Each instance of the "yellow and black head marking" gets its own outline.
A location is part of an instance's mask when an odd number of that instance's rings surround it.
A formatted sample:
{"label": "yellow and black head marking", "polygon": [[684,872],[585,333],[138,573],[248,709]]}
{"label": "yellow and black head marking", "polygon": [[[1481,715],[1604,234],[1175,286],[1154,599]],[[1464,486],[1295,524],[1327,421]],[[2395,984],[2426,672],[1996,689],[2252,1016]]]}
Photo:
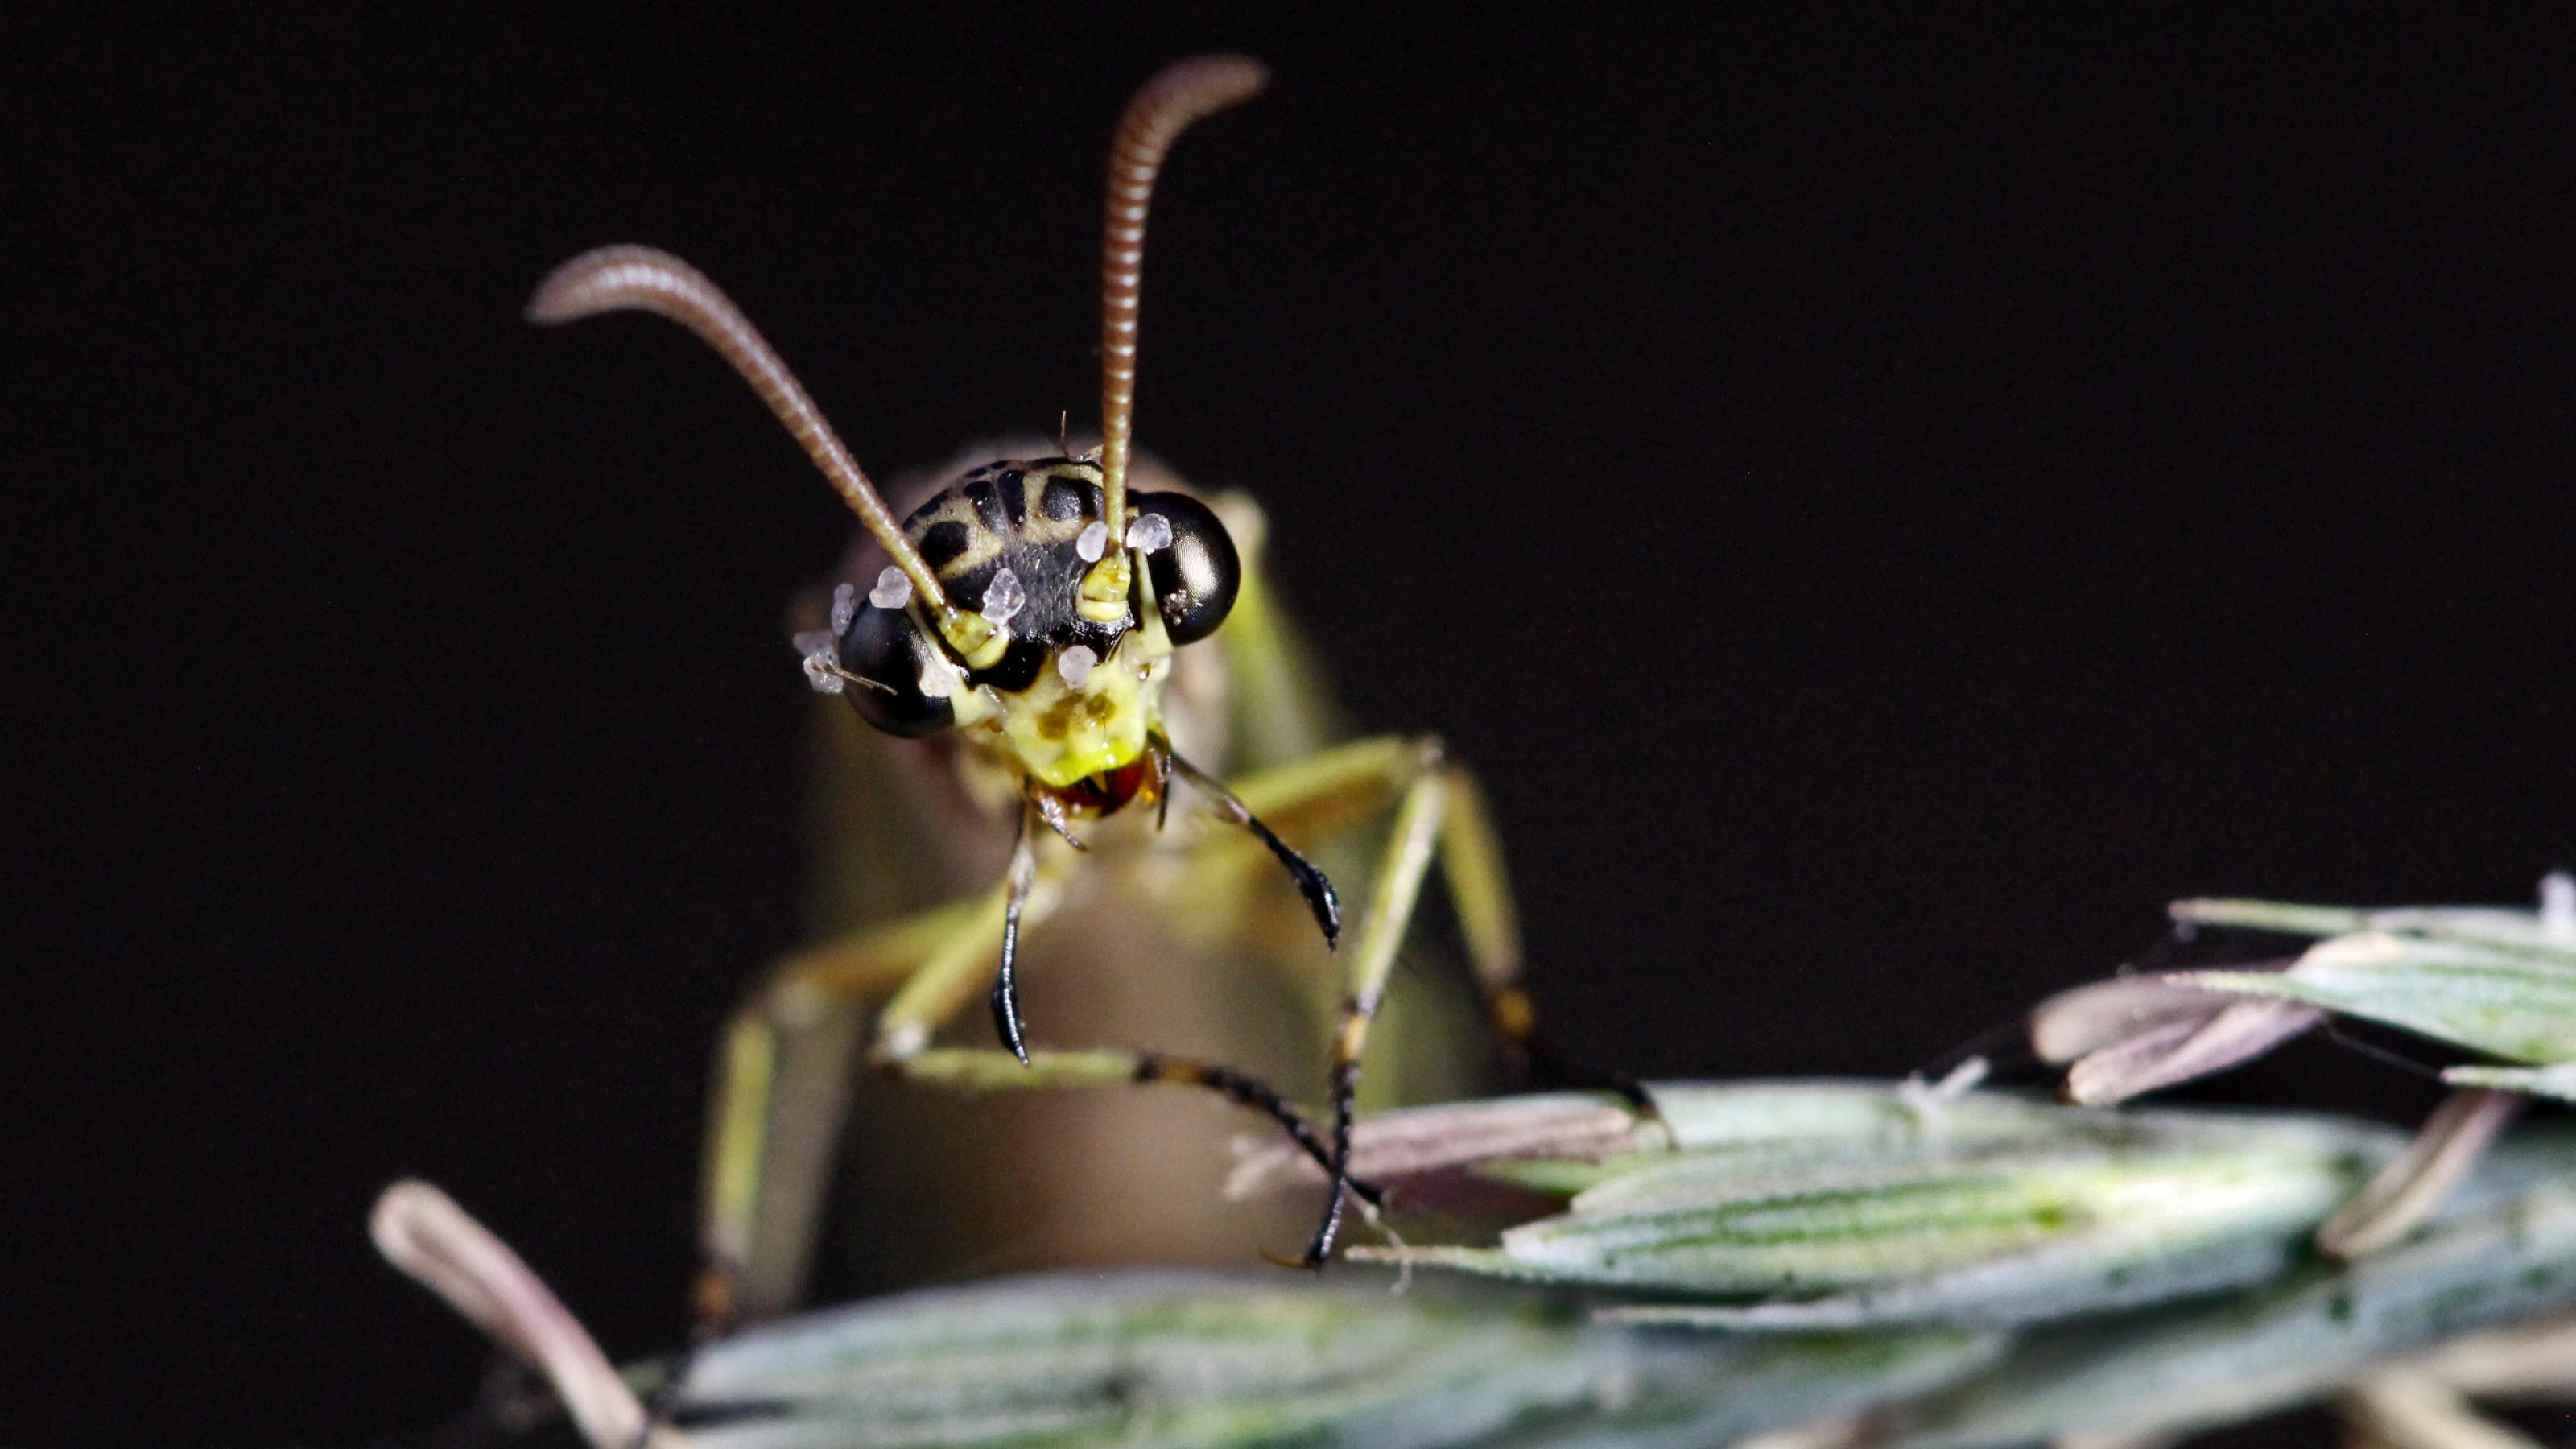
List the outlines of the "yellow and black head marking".
{"label": "yellow and black head marking", "polygon": [[1028,779],[1053,791],[1075,790],[1111,808],[1131,798],[1142,781],[1124,777],[1160,730],[1159,689],[1172,649],[1205,637],[1224,621],[1240,584],[1240,559],[1222,524],[1208,507],[1181,493],[1137,494],[1121,550],[1145,561],[1132,575],[1137,596],[1104,621],[1083,609],[1082,584],[1110,549],[1099,464],[1088,459],[1053,458],[988,464],[961,477],[908,516],[902,528],[948,596],[972,608],[1002,647],[978,668],[937,647],[909,605],[911,589],[903,570],[889,564],[863,601],[849,584],[836,595],[830,640],[807,641],[831,657],[814,675],[824,689],[855,682],[849,695],[863,719],[889,733],[915,738],[963,725],[989,727]]}

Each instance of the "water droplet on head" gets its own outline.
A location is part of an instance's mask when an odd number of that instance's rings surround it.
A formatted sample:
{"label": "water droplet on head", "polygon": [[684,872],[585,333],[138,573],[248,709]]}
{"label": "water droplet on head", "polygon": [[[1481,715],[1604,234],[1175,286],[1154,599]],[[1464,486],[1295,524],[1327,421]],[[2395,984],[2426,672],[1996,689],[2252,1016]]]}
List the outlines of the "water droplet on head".
{"label": "water droplet on head", "polygon": [[1127,547],[1149,554],[1168,547],[1172,544],[1174,535],[1168,519],[1159,514],[1144,514],[1135,519],[1128,528],[1125,541]]}
{"label": "water droplet on head", "polygon": [[1087,563],[1096,562],[1103,557],[1107,546],[1108,530],[1106,522],[1095,520],[1085,526],[1076,539],[1075,548],[1078,558]]}
{"label": "water droplet on head", "polygon": [[853,584],[844,582],[836,586],[833,592],[829,620],[831,634],[836,636],[846,633],[857,611],[856,591]]}
{"label": "water droplet on head", "polygon": [[988,623],[998,629],[1005,627],[1026,605],[1026,595],[1019,580],[1011,569],[1003,568],[994,575],[984,594],[979,610]]}
{"label": "water droplet on head", "polygon": [[1059,653],[1056,661],[1058,671],[1067,685],[1079,688],[1098,664],[1098,655],[1087,646],[1074,645]]}
{"label": "water droplet on head", "polygon": [[957,692],[962,682],[944,657],[935,655],[924,662],[919,679],[919,689],[924,696],[932,698],[945,698]]}
{"label": "water droplet on head", "polygon": [[869,602],[878,608],[891,610],[905,607],[911,598],[912,588],[910,580],[899,567],[888,565],[882,569],[874,586],[868,596]]}
{"label": "water droplet on head", "polygon": [[838,694],[844,692],[845,682],[838,669],[834,634],[822,631],[807,631],[794,635],[792,642],[802,657],[803,667],[813,691],[824,694]]}

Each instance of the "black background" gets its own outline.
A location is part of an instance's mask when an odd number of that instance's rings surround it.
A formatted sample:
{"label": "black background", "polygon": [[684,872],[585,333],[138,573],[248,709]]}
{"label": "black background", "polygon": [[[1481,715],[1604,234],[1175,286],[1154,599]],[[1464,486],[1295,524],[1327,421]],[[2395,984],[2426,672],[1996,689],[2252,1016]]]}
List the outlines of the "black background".
{"label": "black background", "polygon": [[[1570,1046],[1647,1074],[1899,1073],[2156,941],[2166,898],[2217,891],[2339,901],[2514,900],[2576,852],[2576,619],[2565,604],[2576,512],[2576,191],[2565,27],[2399,16],[1704,20],[1691,27],[946,11],[937,22],[280,19],[186,32],[26,27],[7,37],[5,409],[7,1052],[0,1425],[15,1440],[340,1440],[434,1424],[464,1403],[485,1351],[366,1247],[365,1206],[392,1176],[434,1176],[512,1237],[621,1354],[678,1337],[705,1047],[750,970],[796,936],[807,693],[779,636],[783,600],[836,557],[848,520],[742,388],[675,330],[639,321],[539,334],[517,308],[552,263],[605,240],[666,244],[717,276],[766,328],[871,467],[892,471],[1092,409],[1097,187],[1108,128],[1133,85],[1179,54],[1240,47],[1272,63],[1273,93],[1184,143],[1157,208],[1145,314],[1141,438],[1199,480],[1254,486],[1273,514],[1277,573],[1366,721],[1442,730],[1488,777],[1523,887],[1537,983]],[[2230,1092],[2420,1111],[2421,1083],[2315,1044],[2229,1082]]]}

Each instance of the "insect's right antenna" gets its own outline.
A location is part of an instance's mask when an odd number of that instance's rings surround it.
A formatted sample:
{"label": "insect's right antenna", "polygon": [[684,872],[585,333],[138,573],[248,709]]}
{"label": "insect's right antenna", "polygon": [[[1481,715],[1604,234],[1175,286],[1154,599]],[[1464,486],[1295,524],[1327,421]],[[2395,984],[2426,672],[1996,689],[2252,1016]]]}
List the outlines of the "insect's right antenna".
{"label": "insect's right antenna", "polygon": [[682,324],[710,345],[742,376],[782,422],[908,580],[945,637],[974,666],[991,662],[976,656],[991,652],[995,632],[981,616],[954,609],[936,578],[851,455],[781,359],[732,302],[699,271],[672,255],[644,247],[620,244],[582,253],[557,268],[536,291],[525,313],[532,322],[551,325],[617,310],[643,310]]}
{"label": "insect's right antenna", "polygon": [[[1113,141],[1105,205],[1102,263],[1102,442],[1103,516],[1113,545],[1125,539],[1125,483],[1130,459],[1143,244],[1154,183],[1174,141],[1195,122],[1254,96],[1267,84],[1267,71],[1257,62],[1238,54],[1192,57],[1171,65],[1149,80],[1129,104]],[[1105,620],[1121,616],[1127,604],[1127,551],[1113,546],[1086,576],[1081,606],[1088,615]]]}

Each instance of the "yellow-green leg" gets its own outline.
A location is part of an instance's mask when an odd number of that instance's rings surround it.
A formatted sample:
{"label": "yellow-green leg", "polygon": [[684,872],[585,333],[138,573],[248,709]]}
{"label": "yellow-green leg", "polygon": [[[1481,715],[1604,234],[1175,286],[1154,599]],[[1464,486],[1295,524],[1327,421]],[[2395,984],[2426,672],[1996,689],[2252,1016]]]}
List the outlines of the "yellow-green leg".
{"label": "yellow-green leg", "polygon": [[1506,1057],[1534,1078],[1553,1085],[1596,1089],[1618,1094],[1643,1117],[1656,1117],[1653,1100],[1634,1079],[1622,1073],[1587,1070],[1557,1057],[1540,1035],[1534,1003],[1522,980],[1523,953],[1517,914],[1502,858],[1500,842],[1479,784],[1464,767],[1451,763],[1443,769],[1449,784],[1447,806],[1441,822],[1441,854],[1445,882],[1458,915],[1491,1033]]}
{"label": "yellow-green leg", "polygon": [[1643,1111],[1652,1111],[1644,1093],[1623,1076],[1574,1070],[1558,1060],[1541,1041],[1535,1009],[1522,980],[1523,952],[1517,912],[1497,833],[1480,787],[1471,771],[1447,755],[1437,738],[1382,735],[1348,743],[1243,779],[1234,788],[1234,797],[1290,838],[1306,837],[1377,815],[1427,772],[1444,780],[1444,797],[1436,812],[1437,859],[1464,938],[1471,970],[1495,1042],[1507,1059],[1544,1081],[1615,1091]]}
{"label": "yellow-green leg", "polygon": [[1331,1182],[1323,1220],[1305,1255],[1306,1265],[1319,1266],[1329,1258],[1342,1218],[1357,1086],[1367,1038],[1436,845],[1447,796],[1446,775],[1434,765],[1418,774],[1407,786],[1377,874],[1368,912],[1346,965],[1340,1019],[1331,1047],[1329,1082],[1332,1107]]}
{"label": "yellow-green leg", "polygon": [[[962,1008],[981,979],[980,962],[953,962],[944,955],[915,976],[881,1014],[870,1051],[871,1063],[902,1078],[969,1092],[1023,1089],[1070,1089],[1159,1084],[1199,1087],[1271,1118],[1322,1165],[1333,1161],[1322,1139],[1285,1098],[1260,1080],[1220,1064],[1155,1051],[1106,1048],[1081,1049],[929,1047],[934,1032]],[[1361,1186],[1354,1190],[1373,1200],[1374,1190]]]}
{"label": "yellow-green leg", "polygon": [[1537,1036],[1535,1010],[1521,981],[1522,951],[1517,916],[1495,828],[1471,773],[1448,759],[1438,739],[1386,735],[1357,741],[1245,778],[1220,802],[1294,836],[1375,814],[1396,800],[1396,819],[1378,866],[1368,910],[1344,967],[1344,998],[1331,1054],[1332,1146],[1335,1186],[1306,1261],[1321,1263],[1339,1232],[1355,1096],[1369,1032],[1432,860],[1437,857],[1466,941],[1472,971],[1497,1042],[1509,1057],[1543,1077],[1616,1091],[1644,1113],[1653,1104],[1634,1083],[1616,1076],[1588,1076],[1565,1070],[1545,1049]]}
{"label": "yellow-green leg", "polygon": [[1538,1040],[1538,1014],[1521,979],[1520,920],[1502,859],[1502,841],[1473,774],[1451,760],[1436,737],[1377,735],[1249,776],[1234,787],[1235,806],[1264,817],[1286,833],[1305,833],[1376,813],[1396,798],[1396,823],[1386,842],[1365,918],[1342,972],[1342,1012],[1332,1040],[1332,1190],[1305,1260],[1311,1267],[1329,1257],[1340,1229],[1350,1154],[1350,1126],[1369,1034],[1433,859],[1439,861],[1493,1038],[1507,1057],[1544,1080],[1613,1091],[1647,1115],[1655,1103],[1629,1078],[1570,1070]]}
{"label": "yellow-green leg", "polygon": [[700,1324],[715,1327],[767,1317],[795,1306],[801,1295],[844,1121],[866,1009],[913,982],[989,970],[1000,939],[1004,900],[1000,888],[880,927],[861,930],[785,957],[729,1021],[720,1040],[701,1200],[701,1246],[709,1267],[700,1280],[696,1308]]}
{"label": "yellow-green leg", "polygon": [[789,956],[730,1022],[722,1040],[702,1206],[702,1243],[709,1266],[700,1283],[697,1312],[710,1330],[775,1314],[796,1305],[806,1276],[847,1104],[860,1020],[869,1004],[885,1000],[867,1047],[869,1063],[896,1076],[962,1090],[1055,1089],[1162,1083],[1202,1088],[1273,1118],[1321,1164],[1332,1161],[1321,1138],[1280,1094],[1252,1077],[1215,1063],[1148,1051],[1026,1049],[931,1047],[930,1040],[993,980],[1007,934],[1042,923],[1057,899],[1053,874],[1038,868],[1034,832],[1024,831],[1005,881],[981,895]]}

